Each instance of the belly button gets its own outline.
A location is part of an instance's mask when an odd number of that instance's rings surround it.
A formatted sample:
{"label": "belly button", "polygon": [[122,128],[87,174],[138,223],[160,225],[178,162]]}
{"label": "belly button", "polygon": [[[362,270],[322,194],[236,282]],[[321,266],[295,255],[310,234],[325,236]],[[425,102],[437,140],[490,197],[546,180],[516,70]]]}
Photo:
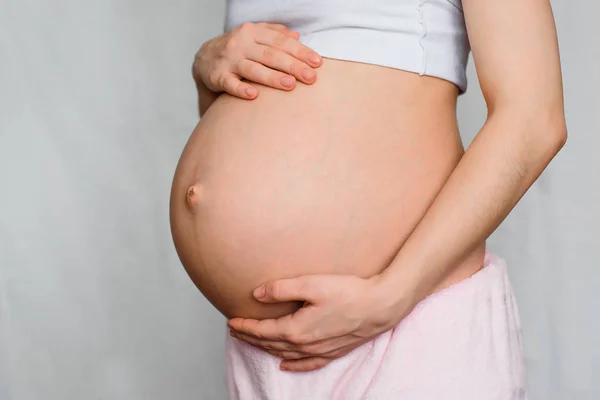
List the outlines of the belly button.
{"label": "belly button", "polygon": [[201,186],[197,185],[192,185],[187,189],[186,200],[187,205],[192,211],[197,207],[201,200],[202,188]]}

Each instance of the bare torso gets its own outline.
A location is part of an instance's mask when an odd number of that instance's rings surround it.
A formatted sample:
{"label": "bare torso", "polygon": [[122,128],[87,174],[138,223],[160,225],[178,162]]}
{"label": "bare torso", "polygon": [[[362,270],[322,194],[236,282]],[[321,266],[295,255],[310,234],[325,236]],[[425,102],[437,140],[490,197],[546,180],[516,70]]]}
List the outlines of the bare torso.
{"label": "bare torso", "polygon": [[[325,59],[314,85],[307,86],[300,84],[290,93],[260,86],[257,100],[247,101],[223,95],[211,106],[194,131],[181,157],[173,183],[171,203],[171,225],[176,248],[183,264],[195,284],[215,307],[227,317],[267,318],[280,316],[295,310],[300,305],[293,303],[269,305],[259,303],[251,297],[252,289],[267,280],[316,273],[345,273],[368,277],[386,268],[421,218],[464,152],[460,139],[456,119],[456,85],[441,79],[378,66]],[[483,242],[436,290],[465,278],[481,268],[485,245]]]}

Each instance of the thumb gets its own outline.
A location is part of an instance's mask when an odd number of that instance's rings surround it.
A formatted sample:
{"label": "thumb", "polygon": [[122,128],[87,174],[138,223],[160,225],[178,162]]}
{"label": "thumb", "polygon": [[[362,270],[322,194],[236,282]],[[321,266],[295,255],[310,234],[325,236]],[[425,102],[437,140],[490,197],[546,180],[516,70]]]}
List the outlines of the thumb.
{"label": "thumb", "polygon": [[307,275],[301,277],[271,281],[265,283],[261,285],[254,290],[253,295],[258,301],[265,303],[277,303],[291,301],[305,301],[311,303],[317,302],[323,292],[323,280],[319,279],[317,275]]}

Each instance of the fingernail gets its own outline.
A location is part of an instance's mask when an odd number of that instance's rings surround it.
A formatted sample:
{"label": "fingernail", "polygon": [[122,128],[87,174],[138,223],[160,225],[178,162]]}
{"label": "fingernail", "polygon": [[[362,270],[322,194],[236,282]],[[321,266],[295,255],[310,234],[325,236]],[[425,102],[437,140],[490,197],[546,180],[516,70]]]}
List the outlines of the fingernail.
{"label": "fingernail", "polygon": [[250,97],[253,97],[256,93],[256,89],[249,87],[245,89],[245,94]]}
{"label": "fingernail", "polygon": [[253,294],[256,299],[261,299],[265,297],[266,291],[265,285],[262,285],[255,289]]}
{"label": "fingernail", "polygon": [[320,56],[316,54],[312,54],[309,58],[309,60],[312,64],[316,65],[320,65],[319,64],[321,60]]}
{"label": "fingernail", "polygon": [[315,71],[311,69],[306,69],[302,71],[301,75],[304,79],[309,80],[313,78],[315,74]]}
{"label": "fingernail", "polygon": [[285,76],[280,79],[280,83],[284,86],[286,87],[290,87],[293,86],[294,82],[294,80],[292,77],[288,76]]}
{"label": "fingernail", "polygon": [[288,371],[288,368],[286,366],[282,365],[280,365],[280,370],[284,371]]}

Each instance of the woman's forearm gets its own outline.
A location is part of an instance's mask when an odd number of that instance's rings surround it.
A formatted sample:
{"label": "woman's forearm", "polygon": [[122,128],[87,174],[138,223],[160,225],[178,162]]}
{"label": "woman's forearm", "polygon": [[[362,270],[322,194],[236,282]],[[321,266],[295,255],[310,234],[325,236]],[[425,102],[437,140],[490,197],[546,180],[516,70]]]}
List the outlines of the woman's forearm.
{"label": "woman's forearm", "polygon": [[418,302],[435,288],[449,272],[496,229],[565,143],[566,135],[560,60],[556,30],[549,0],[542,0],[522,3],[517,0],[493,1],[463,0],[463,8],[479,82],[488,110],[488,119],[413,232],[387,269],[375,279],[380,292],[390,294],[391,312]]}
{"label": "woman's forearm", "polygon": [[502,111],[498,110],[487,121],[472,143],[420,222],[388,268],[377,278],[382,288],[381,292],[398,303],[418,302],[430,293],[442,280],[450,270],[496,229],[564,144],[566,139],[566,129],[563,115],[559,112],[525,118],[517,116],[509,110]]}

